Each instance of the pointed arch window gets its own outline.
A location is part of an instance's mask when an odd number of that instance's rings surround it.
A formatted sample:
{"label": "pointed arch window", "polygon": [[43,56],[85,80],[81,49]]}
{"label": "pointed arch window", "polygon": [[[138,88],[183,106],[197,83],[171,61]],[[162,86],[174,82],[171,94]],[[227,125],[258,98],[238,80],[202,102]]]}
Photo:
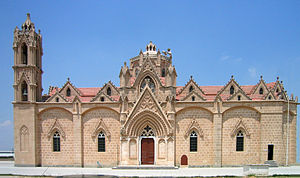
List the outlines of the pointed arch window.
{"label": "pointed arch window", "polygon": [[263,93],[263,88],[260,88],[259,93],[260,94],[262,95]]}
{"label": "pointed arch window", "polygon": [[66,96],[71,96],[71,91],[69,87],[66,92]]}
{"label": "pointed arch window", "polygon": [[189,92],[192,92],[194,90],[193,86],[190,86],[189,88]]}
{"label": "pointed arch window", "polygon": [[234,94],[234,87],[232,85],[230,88],[230,93],[231,95]]}
{"label": "pointed arch window", "polygon": [[110,96],[111,96],[111,88],[109,86],[107,89],[107,95]]}
{"label": "pointed arch window", "polygon": [[190,152],[197,152],[197,138],[198,136],[196,132],[194,131],[192,131],[190,135]]}
{"label": "pointed arch window", "polygon": [[22,101],[28,101],[28,87],[26,82],[24,80],[21,86]]}
{"label": "pointed arch window", "polygon": [[236,151],[244,151],[244,135],[242,131],[241,130],[237,133],[236,138]]}
{"label": "pointed arch window", "polygon": [[56,131],[53,136],[53,151],[56,152],[60,152],[60,135],[58,131]]}
{"label": "pointed arch window", "polygon": [[22,49],[22,64],[26,64],[27,66],[28,60],[28,49],[26,44],[24,43],[23,42]]}
{"label": "pointed arch window", "polygon": [[165,77],[166,73],[165,68],[164,69],[163,67],[161,76],[164,77]]}
{"label": "pointed arch window", "polygon": [[98,152],[105,152],[105,135],[103,131],[100,131],[99,135],[98,133]]}
{"label": "pointed arch window", "polygon": [[57,96],[56,101],[57,102],[59,102],[59,98]]}
{"label": "pointed arch window", "polygon": [[100,101],[103,102],[105,101],[105,98],[104,97],[100,97]]}
{"label": "pointed arch window", "polygon": [[241,95],[238,95],[237,98],[240,102],[241,99]]}
{"label": "pointed arch window", "polygon": [[147,83],[149,87],[152,91],[153,92],[155,92],[155,86],[154,82],[151,77],[147,76],[143,79],[143,80],[140,87],[140,91],[142,91],[145,87]]}
{"label": "pointed arch window", "polygon": [[195,101],[195,96],[192,96],[191,100],[192,98],[192,101]]}

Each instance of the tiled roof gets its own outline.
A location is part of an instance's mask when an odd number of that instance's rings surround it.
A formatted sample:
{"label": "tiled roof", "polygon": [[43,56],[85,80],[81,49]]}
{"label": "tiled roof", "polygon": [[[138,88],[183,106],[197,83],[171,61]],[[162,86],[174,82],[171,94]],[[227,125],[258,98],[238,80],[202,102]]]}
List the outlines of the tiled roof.
{"label": "tiled roof", "polygon": [[[199,87],[204,93],[204,95],[200,95],[207,101],[214,101],[216,97],[218,94],[218,92],[222,90],[224,86],[199,86]],[[92,87],[90,88],[76,88],[83,94],[78,98],[83,102],[90,102],[97,94],[101,89],[101,87]],[[257,85],[243,85],[245,86],[240,86],[243,91],[247,96],[253,100],[262,100],[266,97],[267,93],[263,95],[257,94],[253,94],[254,90]],[[176,100],[180,100],[187,96],[187,93],[180,91],[185,87],[183,86],[177,86],[176,89]],[[60,88],[54,87],[50,87],[49,93],[49,97],[55,94],[56,92],[60,90]],[[231,95],[227,93],[221,93],[220,96],[223,100],[227,100]],[[266,83],[266,87],[267,86],[269,90],[273,89],[276,84],[276,82],[272,82],[270,83]],[[114,101],[118,101],[120,97],[119,95],[114,95],[116,96],[110,96]],[[160,79],[163,85],[165,84],[165,79],[164,77],[160,77]],[[66,97],[70,102],[74,100],[74,96],[70,96],[72,97]],[[131,84],[133,84],[135,80],[135,76],[130,78]]]}

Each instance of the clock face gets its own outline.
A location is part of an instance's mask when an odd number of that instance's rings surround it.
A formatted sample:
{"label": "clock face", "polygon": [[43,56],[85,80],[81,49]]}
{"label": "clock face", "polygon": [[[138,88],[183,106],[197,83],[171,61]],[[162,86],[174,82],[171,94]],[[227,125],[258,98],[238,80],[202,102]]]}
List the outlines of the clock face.
{"label": "clock face", "polygon": [[149,87],[152,91],[153,92],[155,92],[155,85],[152,79],[148,76],[144,78],[140,88],[140,91],[142,91],[145,87],[147,83]]}

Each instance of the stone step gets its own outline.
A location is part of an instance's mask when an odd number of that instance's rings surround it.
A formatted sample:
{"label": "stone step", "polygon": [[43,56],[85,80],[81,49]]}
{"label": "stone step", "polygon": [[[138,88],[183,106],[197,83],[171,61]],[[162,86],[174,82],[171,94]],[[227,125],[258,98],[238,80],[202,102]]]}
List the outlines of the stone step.
{"label": "stone step", "polygon": [[268,164],[270,168],[271,167],[278,167],[278,165],[276,161],[274,160],[267,160],[269,161],[265,161],[264,164]]}
{"label": "stone step", "polygon": [[119,166],[111,168],[114,169],[178,169],[178,167],[174,166],[168,166],[152,165],[145,165],[131,166],[127,166],[123,165],[125,166]]}

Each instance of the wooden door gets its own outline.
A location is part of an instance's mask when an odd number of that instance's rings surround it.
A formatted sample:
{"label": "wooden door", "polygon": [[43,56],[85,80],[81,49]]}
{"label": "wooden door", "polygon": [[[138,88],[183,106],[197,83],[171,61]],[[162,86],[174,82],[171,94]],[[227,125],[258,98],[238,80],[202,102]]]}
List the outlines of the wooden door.
{"label": "wooden door", "polygon": [[152,138],[143,138],[141,142],[141,164],[154,164],[154,139]]}
{"label": "wooden door", "polygon": [[183,155],[181,158],[181,165],[188,165],[188,159],[186,155]]}
{"label": "wooden door", "polygon": [[268,145],[268,160],[273,160],[273,157],[274,145]]}

